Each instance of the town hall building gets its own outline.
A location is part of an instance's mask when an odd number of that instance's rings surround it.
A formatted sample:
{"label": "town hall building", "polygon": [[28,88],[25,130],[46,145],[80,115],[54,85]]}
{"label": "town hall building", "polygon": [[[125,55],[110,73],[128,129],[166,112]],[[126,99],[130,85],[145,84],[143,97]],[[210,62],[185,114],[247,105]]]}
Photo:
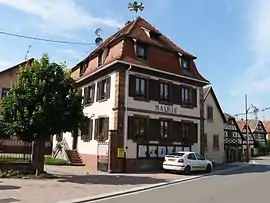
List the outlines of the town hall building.
{"label": "town hall building", "polygon": [[178,47],[158,30],[142,18],[138,18],[126,24],[123,28],[103,42],[72,70],[72,76],[76,81],[83,97],[84,113],[90,119],[77,131],[64,134],[62,138],[57,141],[63,144],[65,150],[74,152],[65,154],[71,159],[75,155],[88,167],[94,170],[102,170],[114,172],[129,172],[160,167],[164,156],[169,153],[176,151],[190,151],[201,152],[201,137],[204,127],[203,100],[203,87],[209,83],[199,72],[195,63],[196,57]]}

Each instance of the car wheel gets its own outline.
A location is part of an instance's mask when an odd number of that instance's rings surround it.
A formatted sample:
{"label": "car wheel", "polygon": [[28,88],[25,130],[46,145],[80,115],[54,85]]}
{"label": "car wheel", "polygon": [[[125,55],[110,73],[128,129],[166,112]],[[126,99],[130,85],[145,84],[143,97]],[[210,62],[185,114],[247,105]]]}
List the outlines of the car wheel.
{"label": "car wheel", "polygon": [[191,173],[191,167],[188,165],[187,165],[184,170],[184,172],[187,176],[188,175]]}
{"label": "car wheel", "polygon": [[209,173],[211,173],[212,169],[212,167],[209,163],[206,168],[206,172]]}

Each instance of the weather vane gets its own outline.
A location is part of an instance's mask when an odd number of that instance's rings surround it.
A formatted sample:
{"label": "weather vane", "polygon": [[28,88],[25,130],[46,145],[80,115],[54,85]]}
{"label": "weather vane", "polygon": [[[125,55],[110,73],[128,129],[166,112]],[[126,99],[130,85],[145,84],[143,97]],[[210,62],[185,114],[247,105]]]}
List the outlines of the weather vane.
{"label": "weather vane", "polygon": [[143,3],[139,3],[136,1],[132,2],[134,3],[129,3],[128,6],[129,10],[134,12],[134,18],[138,17],[137,16],[138,11],[143,11],[144,10],[144,6]]}

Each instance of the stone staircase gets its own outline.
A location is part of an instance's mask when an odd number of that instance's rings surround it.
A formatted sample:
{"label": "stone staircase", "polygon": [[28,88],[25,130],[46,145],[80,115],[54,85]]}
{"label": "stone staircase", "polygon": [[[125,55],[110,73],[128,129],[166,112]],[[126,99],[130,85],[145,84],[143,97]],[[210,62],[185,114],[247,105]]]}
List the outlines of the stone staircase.
{"label": "stone staircase", "polygon": [[85,165],[82,160],[77,150],[66,150],[66,153],[69,159],[71,165],[74,166],[85,166]]}

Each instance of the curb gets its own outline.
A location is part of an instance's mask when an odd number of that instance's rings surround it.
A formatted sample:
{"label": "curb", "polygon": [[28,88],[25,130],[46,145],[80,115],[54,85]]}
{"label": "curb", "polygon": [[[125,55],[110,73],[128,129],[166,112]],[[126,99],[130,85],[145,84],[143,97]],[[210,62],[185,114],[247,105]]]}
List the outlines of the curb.
{"label": "curb", "polygon": [[158,188],[169,185],[176,184],[182,182],[186,182],[192,180],[198,179],[200,178],[224,173],[239,169],[251,166],[251,164],[246,164],[239,166],[214,172],[207,174],[200,175],[192,177],[188,177],[183,179],[181,179],[165,182],[154,184],[152,185],[139,187],[123,191],[121,191],[109,193],[82,198],[78,199],[74,199],[70,201],[66,201],[56,202],[59,203],[84,203],[96,201],[114,197],[139,192],[153,189]]}

